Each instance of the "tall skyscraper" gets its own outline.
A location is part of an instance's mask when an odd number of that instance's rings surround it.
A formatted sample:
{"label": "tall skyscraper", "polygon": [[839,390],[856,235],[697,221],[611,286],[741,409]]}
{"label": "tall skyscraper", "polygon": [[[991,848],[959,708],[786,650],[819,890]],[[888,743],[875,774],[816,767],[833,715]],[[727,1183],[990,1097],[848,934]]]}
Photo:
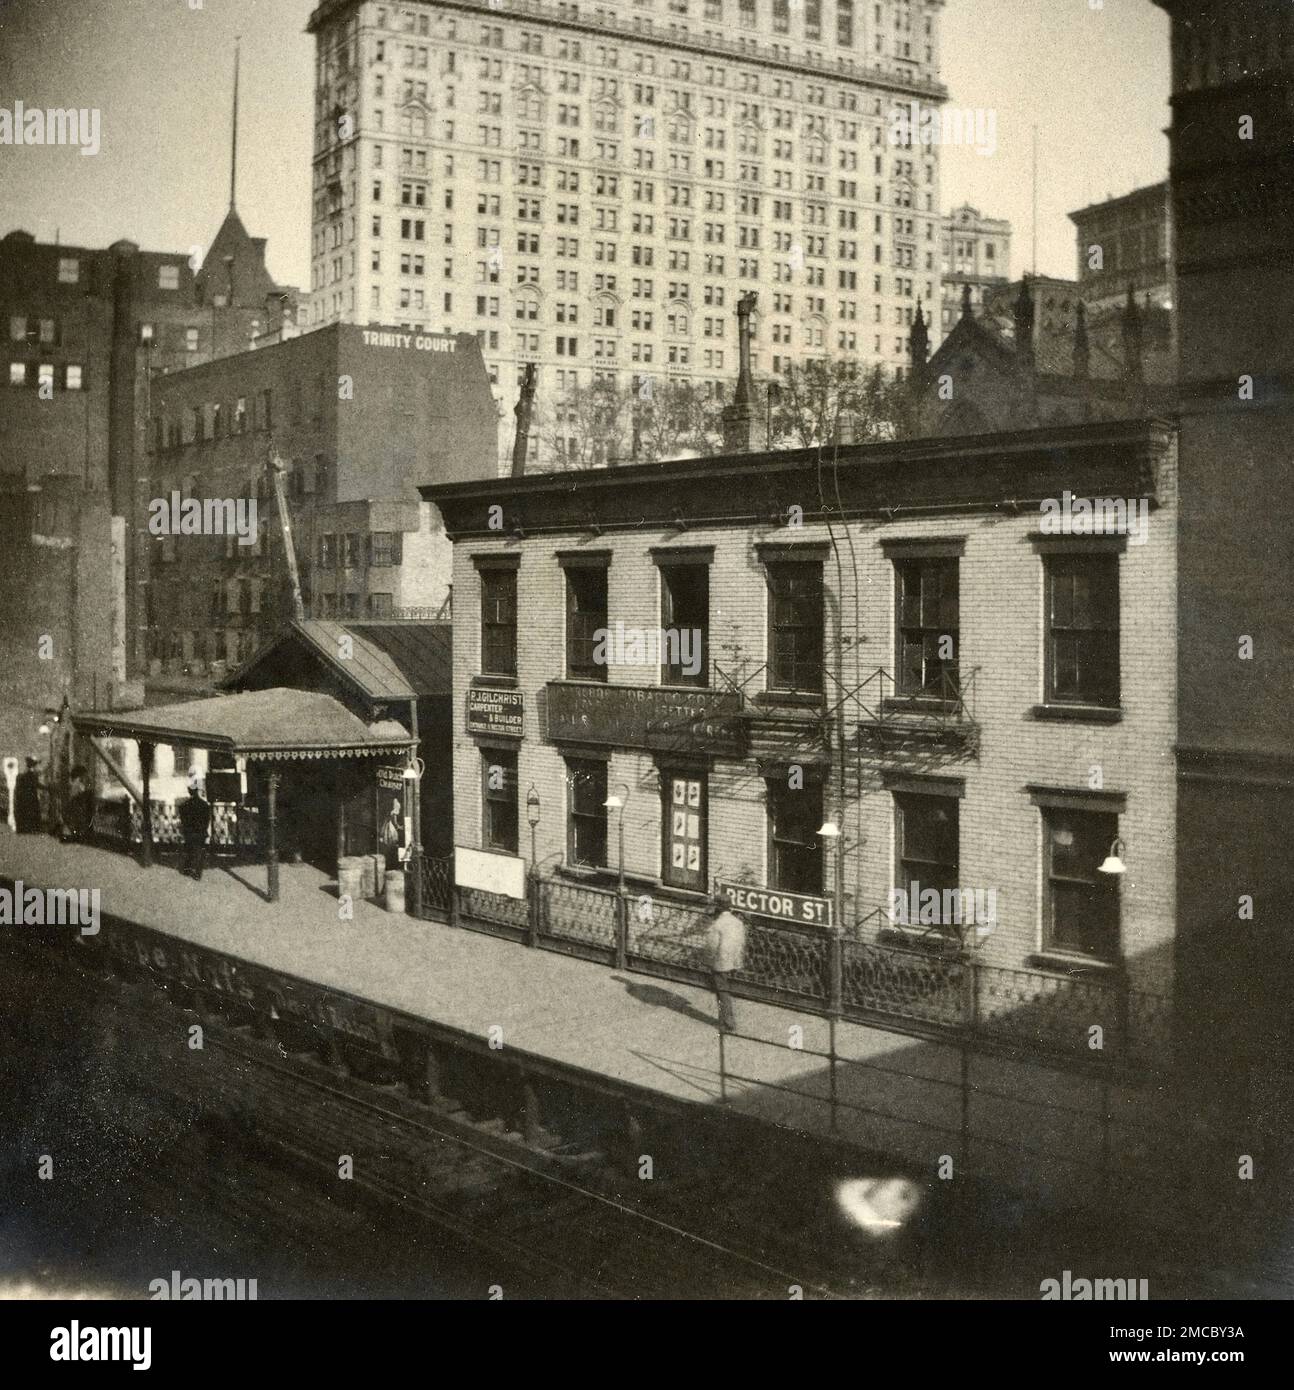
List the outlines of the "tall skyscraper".
{"label": "tall skyscraper", "polygon": [[[843,357],[902,371],[918,301],[932,305],[941,293],[938,133],[924,143],[915,117],[940,106],[938,0],[631,0],[598,4],[569,0],[425,0],[421,3],[321,0],[309,23],[317,48],[310,322],[378,323],[478,335],[499,396],[501,469],[510,452],[513,408],[526,362],[538,364],[538,400],[530,457],[559,463],[561,403],[577,388],[608,381],[626,387],[686,378],[720,394],[737,369],[736,302],[745,291],[759,291],[753,368],[765,377],[810,358]],[[909,142],[896,144],[896,108],[908,114]]]}

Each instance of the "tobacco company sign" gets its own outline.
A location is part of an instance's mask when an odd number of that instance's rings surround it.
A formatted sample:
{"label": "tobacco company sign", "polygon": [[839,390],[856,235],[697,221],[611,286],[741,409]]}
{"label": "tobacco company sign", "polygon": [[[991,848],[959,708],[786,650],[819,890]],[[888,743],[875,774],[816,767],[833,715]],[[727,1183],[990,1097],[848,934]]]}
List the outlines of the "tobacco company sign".
{"label": "tobacco company sign", "polygon": [[484,687],[472,687],[468,690],[466,727],[468,732],[522,737],[524,725],[524,695],[522,691]]}
{"label": "tobacco company sign", "polygon": [[827,927],[833,924],[832,901],[826,898],[721,881],[718,886],[735,911],[794,924]]}
{"label": "tobacco company sign", "polygon": [[736,757],[743,757],[746,741],[744,724],[739,717],[740,700],[734,694],[699,690],[691,691],[551,682],[547,687],[547,738],[553,742],[569,741],[680,752],[697,752]]}

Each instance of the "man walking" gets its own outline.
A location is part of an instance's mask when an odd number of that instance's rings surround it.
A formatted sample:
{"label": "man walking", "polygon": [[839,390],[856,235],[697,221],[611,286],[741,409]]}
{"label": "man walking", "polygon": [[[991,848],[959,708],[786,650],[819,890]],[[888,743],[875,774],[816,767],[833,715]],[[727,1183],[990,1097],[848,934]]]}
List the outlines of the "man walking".
{"label": "man walking", "polygon": [[746,936],[745,922],[732,911],[725,897],[719,895],[714,902],[714,918],[707,937],[707,944],[719,1014],[718,1023],[720,1031],[735,1032],[735,1017],[730,988],[731,974],[743,967]]}
{"label": "man walking", "polygon": [[16,832],[20,834],[39,833],[42,827],[42,819],[40,799],[39,760],[29,755],[26,759],[26,770],[16,778],[14,794],[14,813]]}
{"label": "man walking", "polygon": [[191,774],[188,784],[189,798],[178,808],[184,849],[181,864],[181,872],[200,882],[205,863],[206,846],[211,814],[210,807],[201,794],[199,778]]}

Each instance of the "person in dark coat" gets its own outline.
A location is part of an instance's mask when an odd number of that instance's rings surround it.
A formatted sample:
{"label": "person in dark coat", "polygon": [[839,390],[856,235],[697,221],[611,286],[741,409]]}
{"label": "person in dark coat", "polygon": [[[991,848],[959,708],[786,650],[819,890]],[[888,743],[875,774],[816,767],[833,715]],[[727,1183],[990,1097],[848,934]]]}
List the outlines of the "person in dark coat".
{"label": "person in dark coat", "polygon": [[93,824],[94,797],[85,768],[79,764],[71,771],[71,789],[64,821],[64,835],[68,841],[84,841],[90,838]]}
{"label": "person in dark coat", "polygon": [[198,779],[192,776],[189,781],[189,798],[178,808],[184,849],[181,864],[181,872],[200,882],[205,863],[207,840],[211,816],[210,806],[202,796]]}
{"label": "person in dark coat", "polygon": [[14,819],[17,833],[39,833],[42,828],[42,816],[40,800],[40,784],[38,772],[39,760],[29,756],[26,760],[26,771],[18,775],[15,783],[14,802]]}

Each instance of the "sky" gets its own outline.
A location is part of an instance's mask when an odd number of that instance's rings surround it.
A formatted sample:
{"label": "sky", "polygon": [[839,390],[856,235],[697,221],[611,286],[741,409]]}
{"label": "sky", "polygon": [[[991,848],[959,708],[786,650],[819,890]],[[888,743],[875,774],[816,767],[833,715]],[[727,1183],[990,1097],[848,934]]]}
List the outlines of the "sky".
{"label": "sky", "polygon": [[[85,107],[101,110],[101,151],[90,158],[71,148],[26,149],[0,145],[0,234],[21,226],[41,239],[99,247],[125,237],[150,250],[198,249],[216,233],[228,204],[230,106],[235,35],[242,35],[238,208],[251,234],[268,238],[269,269],[278,281],[308,287],[313,42],[304,31],[311,0],[0,0],[0,106]],[[1148,0],[948,0],[941,19],[943,71],[951,106],[994,113],[998,149],[988,157],[962,146],[942,149],[942,211],[966,202],[1013,223],[1012,274],[1032,268],[1032,128],[1038,126],[1038,271],[1067,277],[1075,274],[1075,242],[1068,212],[1167,176],[1168,18]]]}

